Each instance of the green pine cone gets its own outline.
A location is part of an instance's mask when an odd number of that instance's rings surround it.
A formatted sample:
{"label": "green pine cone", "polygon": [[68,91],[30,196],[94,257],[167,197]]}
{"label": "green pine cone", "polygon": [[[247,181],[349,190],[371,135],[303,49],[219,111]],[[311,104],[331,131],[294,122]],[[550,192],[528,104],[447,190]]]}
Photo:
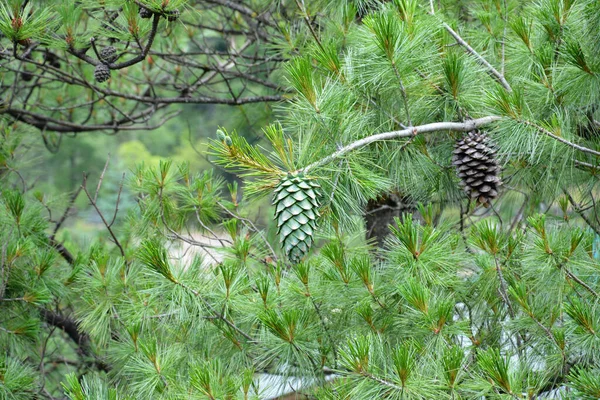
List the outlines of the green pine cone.
{"label": "green pine cone", "polygon": [[313,234],[316,229],[319,205],[318,200],[319,194],[318,190],[319,186],[315,181],[307,179],[303,174],[290,174],[281,180],[275,190],[273,202],[276,208],[275,213],[275,220],[277,221],[278,233],[282,247],[289,259],[293,263],[299,263],[308,252],[313,242]]}

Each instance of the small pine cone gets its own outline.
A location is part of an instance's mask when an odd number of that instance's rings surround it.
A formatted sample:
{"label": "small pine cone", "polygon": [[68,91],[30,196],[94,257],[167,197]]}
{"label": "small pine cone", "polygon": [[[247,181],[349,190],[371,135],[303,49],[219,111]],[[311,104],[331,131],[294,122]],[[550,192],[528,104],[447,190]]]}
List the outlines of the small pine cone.
{"label": "small pine cone", "polygon": [[498,192],[501,181],[499,177],[500,168],[496,156],[496,150],[486,134],[476,130],[469,133],[462,139],[456,143],[452,162],[456,169],[462,185],[465,191],[471,199],[476,199],[477,203],[486,206],[490,206],[490,201],[498,196]]}
{"label": "small pine cone", "polygon": [[143,7],[140,7],[139,10],[139,14],[140,18],[144,19],[148,19],[152,17],[153,16],[153,12],[147,8]]}
{"label": "small pine cone", "polygon": [[111,74],[111,72],[109,68],[106,64],[101,63],[96,66],[94,73],[94,77],[97,82],[102,83],[106,81],[110,78]]}
{"label": "small pine cone", "polygon": [[307,179],[303,174],[289,174],[281,180],[275,190],[273,202],[276,208],[275,213],[275,220],[277,221],[278,233],[282,247],[291,262],[296,264],[300,262],[308,252],[313,242],[313,235],[317,225],[318,209],[319,186],[315,181]]}
{"label": "small pine cone", "polygon": [[24,39],[18,40],[18,44],[19,44],[25,47],[29,47],[30,46],[32,41],[31,40],[30,38],[28,38]]}
{"label": "small pine cone", "polygon": [[45,59],[48,65],[49,65],[60,70],[61,64],[58,57],[53,53],[51,52],[46,52],[45,55]]}
{"label": "small pine cone", "polygon": [[107,46],[102,49],[99,54],[102,61],[108,64],[115,62],[117,60],[118,56],[116,48],[113,46]]}
{"label": "small pine cone", "polygon": [[34,76],[32,73],[25,71],[23,72],[21,72],[21,79],[27,82],[33,80]]}
{"label": "small pine cone", "polygon": [[178,19],[180,15],[180,11],[176,9],[167,14],[167,19],[169,22],[173,22],[177,20]]}

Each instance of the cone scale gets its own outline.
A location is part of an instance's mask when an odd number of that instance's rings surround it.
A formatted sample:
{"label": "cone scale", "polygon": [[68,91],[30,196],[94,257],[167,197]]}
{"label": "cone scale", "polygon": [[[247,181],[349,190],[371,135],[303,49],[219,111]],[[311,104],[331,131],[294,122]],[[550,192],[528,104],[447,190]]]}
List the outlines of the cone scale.
{"label": "cone scale", "polygon": [[317,223],[319,205],[318,200],[319,195],[318,190],[319,186],[315,181],[308,179],[300,174],[289,174],[279,182],[275,190],[273,201],[275,208],[275,215],[280,243],[289,260],[293,263],[298,263],[305,257],[313,243],[313,236]]}

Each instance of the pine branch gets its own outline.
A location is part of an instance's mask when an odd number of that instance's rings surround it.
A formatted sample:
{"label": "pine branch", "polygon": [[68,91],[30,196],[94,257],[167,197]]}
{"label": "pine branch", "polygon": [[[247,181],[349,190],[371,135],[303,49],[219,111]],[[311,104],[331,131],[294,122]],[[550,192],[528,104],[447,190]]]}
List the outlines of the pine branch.
{"label": "pine branch", "polygon": [[[488,71],[507,91],[512,92],[512,89],[510,85],[506,80],[503,73],[498,72],[487,60],[478,53],[456,32],[446,23],[442,22],[443,27],[445,28],[456,41],[459,44],[465,48],[467,52],[474,56],[480,63],[488,69]],[[435,11],[433,1],[430,1],[430,14],[435,16]],[[503,50],[503,63],[504,61],[504,37],[503,40]],[[503,64],[503,70],[504,68],[504,62]]]}
{"label": "pine branch", "polygon": [[200,299],[207,309],[218,319],[224,322],[225,324],[248,340],[249,343],[256,344],[260,342],[248,334],[231,321],[224,315],[216,310],[200,292],[194,289],[179,281],[175,281],[175,284],[180,286],[191,293],[196,297]]}
{"label": "pine branch", "polygon": [[574,160],[575,165],[580,167],[587,168],[597,171],[598,170],[600,170],[600,166],[577,160]]}
{"label": "pine branch", "polygon": [[557,264],[558,269],[563,270],[568,277],[573,280],[585,289],[594,296],[598,298],[600,295],[592,288],[578,277],[571,272],[564,264],[565,263],[559,263],[561,264]]}
{"label": "pine branch", "polygon": [[50,237],[50,241],[53,241],[58,231],[66,220],[71,209],[82,189],[81,186],[72,194],[66,207],[64,212],[59,220],[56,224]]}
{"label": "pine branch", "polygon": [[377,134],[363,138],[343,147],[330,155],[303,168],[301,171],[306,174],[314,169],[321,167],[351,152],[359,149],[374,142],[401,138],[406,137],[413,137],[419,134],[430,133],[440,131],[453,131],[466,132],[502,119],[498,116],[488,116],[477,119],[467,121],[463,123],[453,122],[439,122],[412,127],[397,131],[386,132]]}
{"label": "pine branch", "polygon": [[69,265],[73,266],[75,262],[75,259],[71,252],[61,243],[52,238],[49,237],[48,239],[50,246],[52,246],[61,256]]}
{"label": "pine branch", "polygon": [[464,47],[467,51],[469,53],[476,58],[479,63],[486,67],[491,76],[495,78],[507,91],[512,92],[512,88],[508,82],[505,78],[503,74],[498,71],[483,57],[475,50],[457,33],[446,23],[442,23],[443,27],[453,36],[457,43]]}
{"label": "pine branch", "polygon": [[600,230],[585,214],[584,210],[582,210],[581,205],[577,203],[571,195],[566,189],[567,188],[563,188],[563,192],[567,197],[568,201],[569,201],[576,212],[597,235],[600,235]]}
{"label": "pine branch", "polygon": [[299,0],[295,0],[296,5],[303,15],[303,19],[305,23],[309,29],[312,35],[320,49],[325,53],[325,50],[312,25],[310,18],[306,9],[303,5]]}
{"label": "pine branch", "polygon": [[397,385],[391,382],[387,381],[367,372],[362,372],[359,374],[380,384],[396,390],[403,391],[403,387]]}
{"label": "pine branch", "polygon": [[94,358],[93,364],[101,371],[108,372],[111,370],[111,366],[105,363],[94,354],[91,348],[90,338],[86,333],[81,331],[76,321],[58,312],[46,309],[41,309],[40,314],[43,320],[48,324],[63,330],[68,337],[75,343],[77,344],[80,350],[83,355],[90,356]]}
{"label": "pine branch", "polygon": [[519,120],[517,121],[534,128],[538,131],[550,137],[579,151],[597,156],[600,156],[600,152],[580,145],[576,144],[554,134],[548,130],[537,124],[526,120]]}

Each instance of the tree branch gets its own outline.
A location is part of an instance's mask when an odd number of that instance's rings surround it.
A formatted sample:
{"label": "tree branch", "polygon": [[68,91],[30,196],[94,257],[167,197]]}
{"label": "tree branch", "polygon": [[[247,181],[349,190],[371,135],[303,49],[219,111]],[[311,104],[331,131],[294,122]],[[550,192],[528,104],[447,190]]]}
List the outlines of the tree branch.
{"label": "tree branch", "polygon": [[266,25],[271,27],[278,28],[276,23],[268,19],[263,15],[260,14],[246,6],[245,6],[238,1],[228,0],[203,0],[207,3],[221,5],[236,11],[239,13],[257,20]]}
{"label": "tree branch", "polygon": [[483,57],[476,51],[457,33],[446,23],[442,23],[443,26],[450,34],[455,39],[457,43],[464,47],[467,51],[477,59],[479,63],[486,67],[488,71],[507,91],[512,92],[512,89],[510,85],[506,80],[503,74],[498,71]]}
{"label": "tree branch", "polygon": [[402,130],[381,133],[366,137],[343,147],[330,155],[301,169],[302,172],[307,173],[316,168],[321,167],[336,159],[370,144],[379,141],[395,139],[406,137],[412,137],[420,134],[446,130],[451,131],[460,131],[464,132],[473,130],[481,126],[486,125],[501,119],[499,116],[489,116],[481,118],[467,121],[463,123],[453,122],[439,122],[407,128]]}
{"label": "tree branch", "polygon": [[49,325],[57,327],[64,331],[71,340],[76,343],[80,346],[87,346],[89,339],[84,333],[80,332],[78,326],[75,321],[63,315],[47,309],[44,309],[40,312],[43,318]]}
{"label": "tree branch", "polygon": [[529,121],[525,120],[517,120],[526,125],[530,126],[534,128],[540,132],[550,137],[579,151],[597,156],[600,156],[600,152],[580,145],[576,144],[554,134],[541,126]]}
{"label": "tree branch", "polygon": [[53,248],[57,250],[57,251],[68,264],[73,265],[75,260],[74,257],[68,249],[61,243],[57,241],[53,238],[49,238],[49,243]]}
{"label": "tree branch", "polygon": [[81,191],[81,187],[79,187],[72,195],[66,207],[64,212],[59,220],[56,224],[50,237],[50,240],[54,240],[55,237],[58,231],[66,220],[71,209],[78,196]]}
{"label": "tree branch", "polygon": [[600,231],[599,227],[594,224],[588,217],[582,209],[580,204],[578,204],[567,190],[568,189],[564,188],[562,190],[566,196],[570,204],[571,204],[575,211],[597,235],[600,235]]}
{"label": "tree branch", "polygon": [[93,357],[94,359],[93,363],[99,370],[107,372],[111,371],[111,367],[96,357],[91,350],[89,337],[85,333],[80,331],[76,322],[70,318],[56,312],[46,309],[42,309],[40,313],[43,320],[50,325],[58,328],[65,332],[68,337],[75,343],[77,344],[80,349],[82,354]]}

